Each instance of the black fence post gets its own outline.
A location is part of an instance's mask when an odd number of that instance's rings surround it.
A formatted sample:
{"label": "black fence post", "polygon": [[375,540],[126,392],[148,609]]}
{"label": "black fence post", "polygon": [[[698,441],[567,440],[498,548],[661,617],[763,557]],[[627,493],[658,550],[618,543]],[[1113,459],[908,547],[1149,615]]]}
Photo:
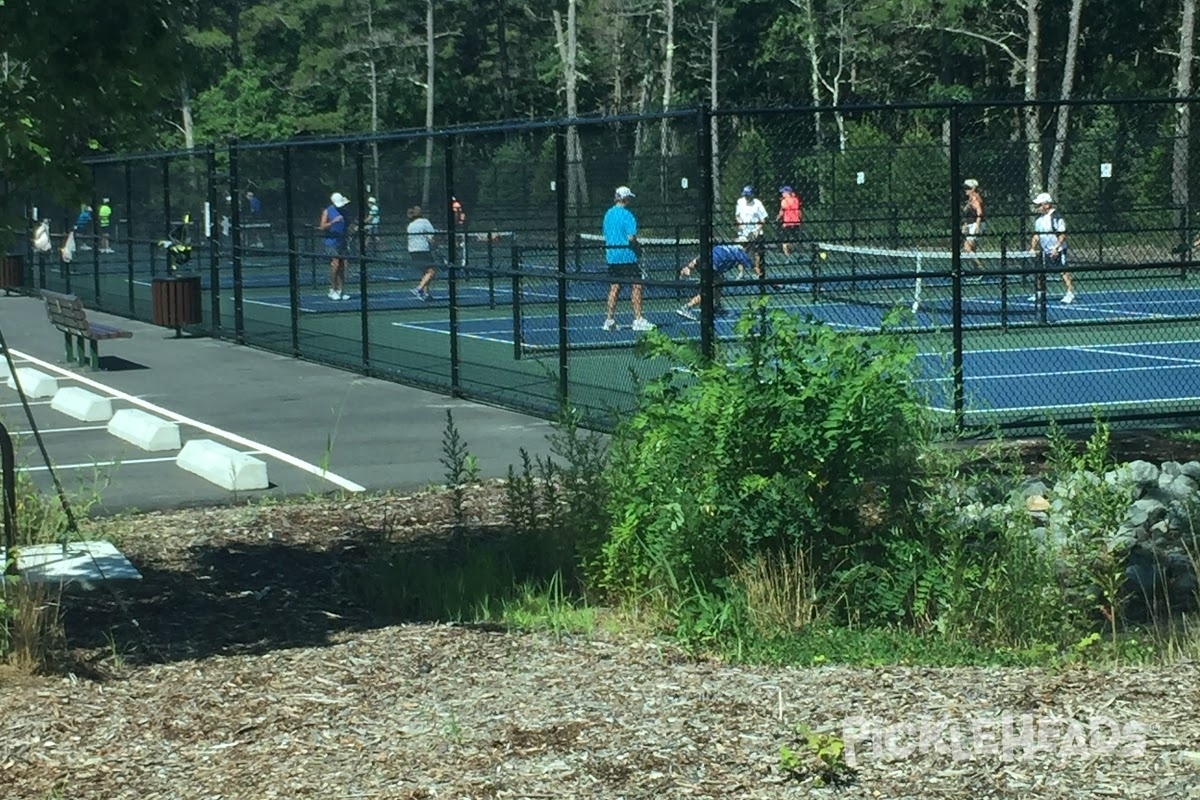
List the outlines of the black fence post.
{"label": "black fence post", "polygon": [[961,187],[961,136],[959,107],[955,104],[949,109],[950,207],[951,266],[952,276],[952,370],[953,411],[956,431],[961,432],[965,422],[964,399],[963,350],[963,329],[961,235],[962,213],[959,198]]}
{"label": "black fence post", "polygon": [[357,261],[359,272],[361,356],[364,370],[370,372],[370,343],[368,293],[368,265],[366,259],[366,230],[365,225],[366,197],[364,155],[364,143],[360,140],[357,145],[355,156],[355,207],[358,215],[357,234],[358,256]]}
{"label": "black fence post", "polygon": [[230,229],[234,306],[235,341],[239,344],[245,344],[241,231],[240,204],[237,194],[240,186],[238,163],[238,138],[232,137],[229,144],[229,167],[230,171],[229,188],[231,229]]}
{"label": "black fence post", "polygon": [[[164,156],[162,170],[162,190],[165,228],[152,236],[152,248],[155,242],[164,238],[169,238],[172,231],[172,215],[170,181],[170,158]],[[168,272],[171,272],[171,260],[169,255],[166,259]]]}
{"label": "black fence post", "polygon": [[511,278],[511,288],[513,300],[512,311],[514,351],[514,360],[521,360],[523,352],[523,338],[522,305],[520,301],[522,281],[520,272],[521,256],[520,247],[515,234],[511,246],[510,274]]}
{"label": "black fence post", "polygon": [[5,574],[16,575],[17,542],[16,469],[15,450],[9,430],[0,421],[0,477],[2,477],[4,540],[7,563],[4,568]]}
{"label": "black fence post", "polygon": [[292,355],[297,358],[301,356],[300,343],[299,316],[300,304],[298,255],[296,249],[296,239],[293,188],[292,161],[292,148],[284,145],[283,152],[284,208],[286,219],[286,236],[288,255],[289,303],[289,314]]}
{"label": "black fence post", "polygon": [[206,229],[205,234],[208,240],[209,259],[210,307],[210,330],[213,336],[218,335],[221,328],[220,288],[220,227],[218,219],[218,212],[216,164],[216,155],[215,146],[211,144],[206,147],[206,169],[208,182],[206,200],[207,210]]}
{"label": "black fence post", "polygon": [[445,195],[443,199],[447,232],[448,306],[450,342],[450,395],[456,397],[461,396],[460,375],[459,328],[458,309],[458,281],[459,277],[458,256],[458,221],[455,207],[454,144],[453,136],[447,136],[444,142]]}
{"label": "black fence post", "polygon": [[711,258],[715,191],[712,164],[712,142],[711,135],[713,120],[711,111],[707,105],[701,105],[697,115],[699,167],[701,200],[700,204],[699,249],[699,261],[701,280],[701,323],[700,328],[701,352],[704,359],[711,360],[715,357],[715,311],[714,278]]}
{"label": "black fence post", "polygon": [[557,312],[558,342],[558,397],[560,409],[565,413],[569,408],[569,333],[567,307],[567,272],[568,264],[567,241],[567,174],[566,129],[560,128],[555,133],[556,226]]}
{"label": "black fence post", "polygon": [[96,189],[96,168],[94,164],[91,169],[91,191],[90,195],[91,217],[91,243],[93,255],[92,260],[92,276],[93,302],[98,310],[104,310],[100,298],[100,263],[99,210],[98,195]]}
{"label": "black fence post", "polygon": [[136,317],[135,310],[135,247],[133,225],[134,216],[133,205],[133,188],[132,165],[127,159],[124,166],[125,198],[124,206],[126,213],[126,227],[123,234],[126,244],[127,266],[127,296],[130,318]]}

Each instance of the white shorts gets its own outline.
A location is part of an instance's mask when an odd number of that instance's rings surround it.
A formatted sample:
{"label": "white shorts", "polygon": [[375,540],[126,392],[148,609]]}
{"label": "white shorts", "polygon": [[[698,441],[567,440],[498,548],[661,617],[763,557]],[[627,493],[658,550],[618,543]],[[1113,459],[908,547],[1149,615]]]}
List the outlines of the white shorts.
{"label": "white shorts", "polygon": [[974,243],[977,237],[982,233],[983,225],[981,221],[975,222],[963,225],[962,233],[964,234],[966,242]]}

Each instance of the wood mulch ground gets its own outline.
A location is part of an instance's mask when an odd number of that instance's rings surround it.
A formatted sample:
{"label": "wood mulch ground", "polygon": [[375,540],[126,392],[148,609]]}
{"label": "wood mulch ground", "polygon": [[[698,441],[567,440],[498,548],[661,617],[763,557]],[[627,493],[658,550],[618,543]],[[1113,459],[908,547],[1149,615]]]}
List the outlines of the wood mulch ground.
{"label": "wood mulch ground", "polygon": [[[757,668],[689,658],[651,637],[605,633],[563,637],[442,624],[386,623],[367,614],[340,589],[375,541],[440,536],[447,511],[443,496],[423,493],[260,507],[193,509],[101,521],[145,576],[141,584],[116,595],[104,590],[63,602],[71,656],[60,673],[32,677],[0,672],[0,796],[6,800],[158,798],[792,798],[1200,798],[1200,672],[1194,664],[1134,669]],[[845,785],[816,789],[811,771],[782,769],[780,746],[792,746],[813,767],[794,729],[801,724],[847,738],[847,721],[858,718],[895,726],[891,750],[852,736],[854,768]],[[1184,461],[1200,457],[1200,446],[1144,436],[1113,443],[1117,457]],[[489,484],[470,497],[474,525],[484,530],[499,522],[497,486]],[[1026,729],[1037,731],[1042,747],[1010,738]],[[1022,447],[1032,471],[1040,461],[1038,443]],[[1088,727],[1102,720],[1126,727],[1114,733]],[[1007,714],[1019,728],[1002,735],[998,724]]]}

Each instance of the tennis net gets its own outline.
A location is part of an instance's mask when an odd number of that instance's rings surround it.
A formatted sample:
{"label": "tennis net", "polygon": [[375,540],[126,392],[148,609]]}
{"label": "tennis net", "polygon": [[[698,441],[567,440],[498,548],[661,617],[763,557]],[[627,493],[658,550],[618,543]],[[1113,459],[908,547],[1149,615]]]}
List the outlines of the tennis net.
{"label": "tennis net", "polygon": [[[812,291],[814,298],[875,306],[908,307],[915,313],[924,307],[946,305],[952,300],[954,252],[946,250],[923,249],[918,247],[893,249],[818,242],[813,245],[811,257]],[[1031,252],[964,252],[960,254],[962,273],[962,300],[964,313],[994,313],[997,294],[1008,289],[1010,274],[1016,273],[1015,281],[1021,289],[1032,284],[1032,272],[1039,262]]]}

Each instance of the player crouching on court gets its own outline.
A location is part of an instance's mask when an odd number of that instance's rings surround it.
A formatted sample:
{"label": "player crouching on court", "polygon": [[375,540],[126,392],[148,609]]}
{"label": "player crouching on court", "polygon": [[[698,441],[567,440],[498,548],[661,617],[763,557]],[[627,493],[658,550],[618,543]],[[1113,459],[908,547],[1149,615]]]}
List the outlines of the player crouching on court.
{"label": "player crouching on court", "polygon": [[[1050,194],[1043,192],[1033,198],[1033,204],[1039,207],[1039,215],[1034,224],[1034,233],[1031,239],[1031,252],[1035,254],[1041,253],[1047,267],[1053,264],[1063,269],[1061,275],[1065,288],[1065,293],[1061,299],[1062,304],[1071,304],[1075,299],[1073,276],[1065,270],[1067,263],[1066,224],[1061,214],[1054,206],[1053,200]],[[1035,302],[1043,298],[1046,290],[1044,274],[1038,274],[1036,281],[1034,295],[1029,298],[1029,302]]]}
{"label": "player crouching on court", "polygon": [[[714,277],[723,275],[735,267],[742,271],[746,268],[751,266],[751,259],[742,246],[721,244],[713,246],[711,253],[711,260]],[[700,305],[702,301],[702,294],[696,294],[688,303],[678,309],[676,313],[684,318],[695,321],[699,318],[693,309]],[[698,268],[699,256],[681,269],[680,277],[688,277],[694,269]],[[720,306],[720,285],[714,285],[714,305]]]}

